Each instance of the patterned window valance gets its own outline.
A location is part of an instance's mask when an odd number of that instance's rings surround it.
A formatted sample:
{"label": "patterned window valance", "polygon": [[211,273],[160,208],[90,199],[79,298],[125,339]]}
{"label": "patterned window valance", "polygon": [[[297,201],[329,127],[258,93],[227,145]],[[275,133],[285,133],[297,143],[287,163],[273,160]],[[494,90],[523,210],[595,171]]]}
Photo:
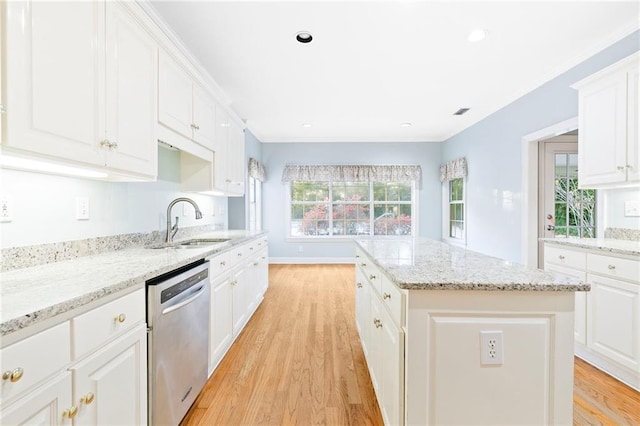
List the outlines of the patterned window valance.
{"label": "patterned window valance", "polygon": [[286,165],[283,171],[282,182],[303,181],[332,181],[355,182],[399,182],[420,181],[421,177],[421,167],[417,165]]}
{"label": "patterned window valance", "polygon": [[449,181],[453,179],[461,178],[467,176],[467,165],[466,158],[462,157],[444,164],[440,164],[440,178],[441,182]]}
{"label": "patterned window valance", "polygon": [[264,165],[257,160],[253,158],[249,158],[248,166],[249,176],[263,182],[266,180],[266,171]]}

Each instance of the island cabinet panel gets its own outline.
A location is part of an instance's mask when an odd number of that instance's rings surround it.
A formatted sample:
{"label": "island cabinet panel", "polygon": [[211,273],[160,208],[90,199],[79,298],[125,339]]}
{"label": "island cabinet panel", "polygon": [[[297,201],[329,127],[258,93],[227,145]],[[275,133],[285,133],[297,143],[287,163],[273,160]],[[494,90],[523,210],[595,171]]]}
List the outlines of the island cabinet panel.
{"label": "island cabinet panel", "polygon": [[[358,240],[356,245],[355,302],[356,321],[371,378],[385,425],[540,424],[571,424],[573,411],[573,327],[575,292],[584,292],[590,287],[578,280],[524,267],[439,242],[423,239],[399,240]],[[583,256],[569,256],[557,251],[558,268],[566,268],[575,262],[580,263]],[[484,338],[486,331],[499,336],[494,358]]]}

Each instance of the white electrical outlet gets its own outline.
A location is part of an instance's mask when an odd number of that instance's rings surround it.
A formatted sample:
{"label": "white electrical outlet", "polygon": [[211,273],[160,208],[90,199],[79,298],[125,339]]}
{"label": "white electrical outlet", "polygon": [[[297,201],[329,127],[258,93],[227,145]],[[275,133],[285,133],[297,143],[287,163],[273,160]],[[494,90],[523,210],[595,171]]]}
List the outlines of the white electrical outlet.
{"label": "white electrical outlet", "polygon": [[629,200],[624,202],[624,216],[627,217],[636,217],[640,216],[640,200]]}
{"label": "white electrical outlet", "polygon": [[7,195],[0,196],[0,222],[11,222],[13,219],[13,204],[12,197]]}
{"label": "white electrical outlet", "polygon": [[502,331],[480,331],[480,337],[481,365],[503,365],[503,335]]}
{"label": "white electrical outlet", "polygon": [[89,197],[76,197],[76,220],[89,220],[90,218],[89,201]]}

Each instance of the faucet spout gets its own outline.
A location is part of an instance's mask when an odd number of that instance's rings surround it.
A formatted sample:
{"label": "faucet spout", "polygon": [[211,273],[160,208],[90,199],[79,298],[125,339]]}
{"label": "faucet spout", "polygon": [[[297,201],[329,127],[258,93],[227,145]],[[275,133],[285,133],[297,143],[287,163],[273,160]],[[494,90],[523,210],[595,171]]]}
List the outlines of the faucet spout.
{"label": "faucet spout", "polygon": [[173,236],[177,233],[178,229],[178,217],[176,217],[176,223],[172,228],[171,221],[171,211],[174,205],[178,203],[183,201],[192,204],[195,209],[195,219],[202,219],[203,215],[197,204],[192,199],[184,197],[180,197],[173,200],[169,205],[167,209],[167,222],[166,239],[166,243],[171,243]]}

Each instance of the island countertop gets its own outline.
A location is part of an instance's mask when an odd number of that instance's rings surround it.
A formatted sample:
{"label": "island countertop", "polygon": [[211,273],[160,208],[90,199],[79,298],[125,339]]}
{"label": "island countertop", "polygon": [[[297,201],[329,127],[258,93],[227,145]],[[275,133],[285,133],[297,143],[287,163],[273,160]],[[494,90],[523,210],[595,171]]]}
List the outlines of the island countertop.
{"label": "island countertop", "polygon": [[590,285],[576,279],[536,269],[527,268],[522,265],[441,242],[423,238],[409,239],[379,239],[357,240],[356,243],[380,269],[384,271],[391,281],[401,289],[414,290],[472,290],[495,291],[558,291],[563,292],[590,291]]}

